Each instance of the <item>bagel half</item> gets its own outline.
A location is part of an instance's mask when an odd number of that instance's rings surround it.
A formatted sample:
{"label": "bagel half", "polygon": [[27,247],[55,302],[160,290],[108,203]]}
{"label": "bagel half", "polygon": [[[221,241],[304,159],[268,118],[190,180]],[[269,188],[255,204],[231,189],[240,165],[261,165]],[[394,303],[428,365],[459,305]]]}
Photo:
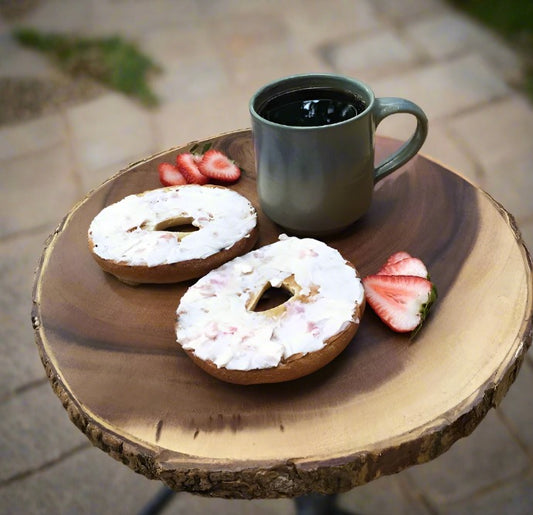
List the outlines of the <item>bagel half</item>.
{"label": "bagel half", "polygon": [[[197,278],[226,262],[252,249],[258,239],[257,215],[251,203],[240,194],[227,188],[210,185],[186,185],[182,186],[161,188],[126,197],[122,200],[103,209],[93,220],[88,230],[88,243],[91,254],[101,268],[123,282],[132,285],[143,283],[173,283]],[[179,231],[181,225],[190,225],[195,231]],[[178,231],[170,230],[178,226]]]}
{"label": "bagel half", "polygon": [[[176,333],[178,342],[193,362],[207,373],[225,382],[246,385],[290,381],[312,373],[329,363],[343,351],[356,334],[365,306],[364,290],[355,267],[343,259],[337,251],[318,241],[309,239],[286,238],[278,242],[234,259],[201,279],[185,293],[177,310]],[[256,313],[254,309],[263,292],[272,286],[285,288],[293,295],[289,300],[269,310]],[[313,267],[313,258],[293,258],[308,252],[320,255],[318,267]],[[330,284],[313,284],[314,279],[328,281],[329,274]],[[302,264],[302,270],[290,270],[293,264]],[[276,260],[271,258],[278,250],[283,254]],[[342,284],[343,288],[336,297],[333,292]],[[306,275],[314,278],[306,283]],[[295,341],[290,341],[291,333]]]}

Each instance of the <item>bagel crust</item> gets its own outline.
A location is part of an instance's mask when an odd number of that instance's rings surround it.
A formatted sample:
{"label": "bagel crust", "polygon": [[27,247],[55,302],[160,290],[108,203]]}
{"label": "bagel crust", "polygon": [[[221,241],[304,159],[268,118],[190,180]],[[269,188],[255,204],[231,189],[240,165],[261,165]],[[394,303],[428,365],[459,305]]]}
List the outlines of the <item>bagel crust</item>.
{"label": "bagel crust", "polygon": [[[177,341],[195,364],[211,375],[223,381],[244,385],[288,381],[310,374],[330,362],[350,343],[357,331],[365,306],[364,290],[356,269],[335,250],[324,243],[310,238],[301,239],[282,235],[279,241],[236,258],[204,276],[184,294],[177,310],[176,333]],[[283,288],[293,295],[285,302],[267,311],[253,311],[264,291],[272,287]]]}
{"label": "bagel crust", "polygon": [[[133,285],[141,283],[174,283],[199,277],[228,261],[252,249],[256,242],[258,235],[256,211],[250,202],[240,194],[227,188],[209,185],[203,186],[193,184],[155,189],[126,197],[120,201],[105,208],[93,219],[88,232],[88,244],[94,259],[102,269],[124,282]],[[179,230],[188,225],[193,231]]]}

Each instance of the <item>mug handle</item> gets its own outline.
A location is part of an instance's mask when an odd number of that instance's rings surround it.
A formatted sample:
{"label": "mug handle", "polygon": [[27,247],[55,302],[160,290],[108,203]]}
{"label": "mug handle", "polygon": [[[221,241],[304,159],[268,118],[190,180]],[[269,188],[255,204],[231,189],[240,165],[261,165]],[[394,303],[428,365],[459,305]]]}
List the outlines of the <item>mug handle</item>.
{"label": "mug handle", "polygon": [[384,118],[393,114],[400,113],[405,113],[412,114],[417,119],[417,126],[411,138],[406,142],[394,153],[381,162],[375,169],[374,174],[374,184],[397,169],[411,159],[416,154],[423,144],[427,136],[428,130],[428,122],[427,117],[421,108],[409,100],[393,97],[383,97],[375,99],[373,111],[375,129]]}

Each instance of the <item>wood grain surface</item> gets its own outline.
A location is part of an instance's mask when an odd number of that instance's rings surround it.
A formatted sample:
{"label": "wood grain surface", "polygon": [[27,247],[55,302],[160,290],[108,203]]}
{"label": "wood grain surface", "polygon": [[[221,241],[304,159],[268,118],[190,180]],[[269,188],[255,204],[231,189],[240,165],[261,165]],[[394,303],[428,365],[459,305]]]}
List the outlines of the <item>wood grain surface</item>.
{"label": "wood grain surface", "polygon": [[[371,211],[349,230],[325,241],[351,260],[363,276],[374,273],[391,253],[403,249],[425,261],[440,296],[416,341],[391,332],[368,308],[355,338],[337,360],[310,376],[288,383],[244,387],[222,383],[196,367],[175,342],[174,323],[176,306],[189,284],[130,287],[101,271],[87,250],[87,229],[94,216],[104,207],[130,194],[159,187],[156,165],[191,147],[192,143],[132,165],[89,194],[66,217],[47,242],[35,278],[32,319],[39,351],[53,388],[76,426],[98,447],[147,477],[160,479],[173,489],[229,498],[263,498],[339,492],[437,457],[458,439],[471,433],[489,410],[500,402],[515,378],[532,336],[532,286],[531,261],[512,218],[496,201],[452,171],[420,155],[377,185]],[[208,139],[243,167],[244,175],[234,188],[252,201],[260,213],[259,246],[275,241],[281,230],[261,214],[257,201],[251,132],[244,130]],[[377,161],[399,146],[395,140],[376,138]]]}

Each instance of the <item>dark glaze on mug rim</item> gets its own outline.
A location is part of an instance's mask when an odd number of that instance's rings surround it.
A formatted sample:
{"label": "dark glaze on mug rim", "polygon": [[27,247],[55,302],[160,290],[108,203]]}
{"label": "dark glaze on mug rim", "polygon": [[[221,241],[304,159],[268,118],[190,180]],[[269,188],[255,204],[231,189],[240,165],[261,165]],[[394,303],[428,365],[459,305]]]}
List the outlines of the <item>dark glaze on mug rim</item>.
{"label": "dark glaze on mug rim", "polygon": [[[347,124],[366,116],[373,106],[375,98],[374,94],[370,87],[362,82],[345,76],[333,74],[299,74],[285,77],[274,81],[264,86],[255,93],[249,103],[250,114],[263,122],[274,127],[280,127],[300,131],[322,130]],[[348,119],[335,123],[325,125],[305,126],[286,125],[271,121],[264,117],[259,113],[269,101],[278,96],[300,90],[311,88],[326,88],[341,89],[352,93],[361,98],[366,107],[363,111]]]}

